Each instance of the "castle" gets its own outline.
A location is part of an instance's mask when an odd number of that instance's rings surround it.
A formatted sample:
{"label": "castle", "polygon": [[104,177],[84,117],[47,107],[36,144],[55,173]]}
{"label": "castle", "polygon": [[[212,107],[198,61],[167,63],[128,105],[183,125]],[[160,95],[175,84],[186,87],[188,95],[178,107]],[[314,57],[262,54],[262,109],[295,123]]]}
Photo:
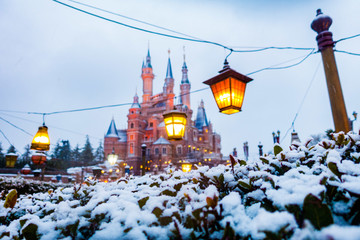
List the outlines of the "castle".
{"label": "castle", "polygon": [[[169,55],[166,75],[162,92],[154,95],[153,88],[154,75],[151,63],[150,51],[148,50],[146,60],[142,66],[143,94],[141,103],[139,103],[139,96],[135,95],[128,114],[128,124],[127,129],[117,129],[113,118],[104,139],[104,146],[105,158],[114,151],[125,164],[129,166],[133,174],[138,175],[141,173],[141,168],[145,167],[146,171],[156,172],[161,171],[171,164],[172,167],[181,168],[182,164],[186,163],[202,165],[216,165],[221,159],[221,139],[220,135],[214,132],[212,124],[208,121],[205,110],[203,99],[198,107],[195,120],[192,120],[193,111],[190,104],[190,92],[191,86],[188,76],[188,69],[184,58],[184,62],[182,68],[182,78],[180,86],[180,95],[179,104],[174,104],[174,80],[172,72],[171,62]],[[186,129],[184,139],[179,141],[168,141],[163,118],[163,113],[174,109],[186,113],[187,117]],[[145,166],[143,166],[142,159],[142,147],[146,145],[145,156]]]}

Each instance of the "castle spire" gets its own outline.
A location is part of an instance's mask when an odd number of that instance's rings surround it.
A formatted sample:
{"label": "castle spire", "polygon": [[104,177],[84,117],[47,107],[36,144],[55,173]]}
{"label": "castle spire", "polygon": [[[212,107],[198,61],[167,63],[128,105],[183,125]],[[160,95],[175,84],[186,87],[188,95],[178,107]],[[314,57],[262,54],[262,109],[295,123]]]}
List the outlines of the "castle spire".
{"label": "castle spire", "polygon": [[181,84],[190,84],[188,77],[188,71],[185,59],[185,51],[184,53],[184,60],[182,68],[182,77]]}
{"label": "castle spire", "polygon": [[171,65],[170,54],[170,50],[168,50],[169,55],[168,60],[167,70],[166,74],[166,78],[170,78],[173,79],[173,77]]}
{"label": "castle spire", "polygon": [[138,100],[139,99],[137,93],[136,93],[134,97],[133,104],[132,102],[131,108],[141,108],[141,107]]}
{"label": "castle spire", "polygon": [[150,51],[148,47],[148,52],[147,53],[145,67],[148,68],[152,68],[151,62]]}

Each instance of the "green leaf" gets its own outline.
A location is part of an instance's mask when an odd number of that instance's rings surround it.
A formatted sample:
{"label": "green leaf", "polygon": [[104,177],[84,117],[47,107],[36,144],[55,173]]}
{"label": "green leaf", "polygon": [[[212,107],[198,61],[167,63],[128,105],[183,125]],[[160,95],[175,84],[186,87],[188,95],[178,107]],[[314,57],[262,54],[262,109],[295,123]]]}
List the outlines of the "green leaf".
{"label": "green leaf", "polygon": [[316,229],[320,230],[322,228],[330,225],[333,224],[333,219],[332,214],[328,206],[327,205],[322,203],[320,199],[315,196],[311,194],[308,194],[305,198],[304,200],[303,209],[304,218],[308,219]]}
{"label": "green leaf", "polygon": [[143,198],[139,200],[138,199],[138,204],[141,209],[143,209],[141,208],[145,205],[149,198],[149,196]]}
{"label": "green leaf", "polygon": [[162,214],[163,212],[164,211],[159,208],[159,207],[155,207],[152,212],[158,219]]}
{"label": "green leaf", "polygon": [[172,217],[166,216],[162,217],[161,217],[158,219],[161,226],[165,226],[169,225],[172,221]]}
{"label": "green leaf", "polygon": [[332,162],[330,162],[328,163],[328,167],[341,181],[341,176],[344,174],[339,171],[337,166],[336,163]]}
{"label": "green leaf", "polygon": [[183,184],[181,183],[176,184],[174,185],[174,189],[178,192],[181,188]]}
{"label": "green leaf", "polygon": [[275,156],[281,152],[282,150],[283,152],[283,150],[280,145],[276,144],[275,146],[274,144],[274,154]]}
{"label": "green leaf", "polygon": [[249,184],[242,181],[238,181],[238,184],[243,188],[248,189],[246,190],[251,190],[251,186]]}
{"label": "green leaf", "polygon": [[26,226],[26,227],[22,229],[22,233],[24,236],[26,240],[37,240],[40,238],[37,236],[37,232],[38,226],[35,224],[31,223]]}
{"label": "green leaf", "polygon": [[13,208],[15,206],[17,199],[17,191],[14,189],[8,193],[5,200],[4,207],[6,208],[10,208],[8,207]]}
{"label": "green leaf", "polygon": [[241,167],[242,166],[246,166],[247,164],[245,160],[238,160],[238,161]]}
{"label": "green leaf", "polygon": [[263,157],[260,157],[260,160],[265,164],[269,164],[269,160]]}
{"label": "green leaf", "polygon": [[177,192],[173,192],[167,189],[165,190],[159,194],[161,195],[165,195],[175,197],[177,194]]}

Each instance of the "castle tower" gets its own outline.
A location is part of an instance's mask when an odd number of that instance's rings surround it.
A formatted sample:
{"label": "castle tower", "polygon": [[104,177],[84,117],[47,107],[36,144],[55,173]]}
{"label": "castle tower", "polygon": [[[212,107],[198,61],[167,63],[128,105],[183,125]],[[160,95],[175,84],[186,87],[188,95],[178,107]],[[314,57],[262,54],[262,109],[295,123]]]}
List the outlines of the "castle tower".
{"label": "castle tower", "polygon": [[182,68],[182,78],[180,86],[180,90],[181,100],[184,105],[187,106],[188,109],[192,109],[190,107],[190,91],[191,85],[188,79],[188,71],[185,59],[185,53],[184,55],[184,62]]}
{"label": "castle tower", "polygon": [[[174,97],[175,95],[173,89],[174,91],[174,80],[172,72],[170,56],[169,56],[168,61],[166,76],[163,91],[164,89],[164,94],[168,100],[167,101],[167,109],[173,109],[174,103]],[[170,49],[169,51],[169,55],[170,55]]]}
{"label": "castle tower", "polygon": [[134,97],[134,101],[129,110],[128,119],[127,140],[127,158],[139,158],[141,155],[141,148],[140,150],[141,141],[143,137],[143,130],[144,126],[141,116],[141,107],[139,103],[137,93]]}
{"label": "castle tower", "polygon": [[143,102],[148,102],[153,94],[153,82],[154,76],[152,67],[151,63],[151,59],[149,49],[148,50],[148,51],[145,63],[143,62],[142,68],[142,72],[141,76],[143,80],[143,94],[142,99],[143,97]]}

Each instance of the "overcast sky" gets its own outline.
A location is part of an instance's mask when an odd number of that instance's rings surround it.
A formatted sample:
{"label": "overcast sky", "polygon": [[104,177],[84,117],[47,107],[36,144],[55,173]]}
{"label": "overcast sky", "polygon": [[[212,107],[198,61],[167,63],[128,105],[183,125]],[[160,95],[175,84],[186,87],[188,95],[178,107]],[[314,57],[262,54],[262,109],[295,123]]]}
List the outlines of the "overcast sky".
{"label": "overcast sky", "polygon": [[[155,78],[153,94],[161,92],[166,72],[168,49],[171,50],[172,67],[175,80],[175,93],[179,93],[184,45],[192,91],[206,87],[202,82],[216,75],[223,66],[224,59],[228,52],[217,46],[171,39],[134,30],[81,13],[50,0],[0,0],[0,110],[49,112],[131,102],[137,88],[138,96],[142,95],[141,67],[149,44]],[[189,1],[103,0],[94,1],[78,0],[88,4],[207,40],[233,47],[267,47],[271,46],[312,47],[317,48],[316,33],[309,27],[319,7],[333,19],[332,31],[335,40],[360,33],[360,4],[358,0],[333,1],[329,0],[313,1],[308,0],[298,1]],[[334,127],[320,54],[314,54],[298,66],[283,70],[264,71],[251,75],[254,81],[248,84],[242,112],[230,116],[219,113],[210,89],[192,94],[191,103],[195,118],[199,102],[204,99],[207,114],[215,129],[222,136],[222,152],[227,156],[235,146],[242,155],[243,142],[249,141],[250,155],[255,156],[258,152],[257,144],[261,141],[266,152],[272,148],[272,132],[280,129],[282,137],[289,128],[300,106],[311,80],[316,76],[296,120],[295,128],[302,140]],[[86,133],[95,148],[101,142],[113,116],[118,128],[126,128],[128,106],[98,110],[47,116],[45,121],[53,144],[59,139],[69,140],[72,147],[77,144],[84,145]],[[295,58],[304,56],[309,52],[290,50],[271,50],[255,53],[233,53],[228,59],[232,68],[241,73],[245,74]],[[354,111],[360,112],[360,57],[336,52],[336,59],[348,114]],[[33,135],[42,123],[42,116],[0,111],[0,116]],[[31,142],[33,138],[0,119],[0,128],[14,146],[22,152],[25,145]],[[127,24],[159,31],[151,27],[81,6],[66,0],[62,1]],[[360,38],[339,42],[336,49],[360,53]],[[0,134],[0,141],[5,150],[9,147],[7,140]],[[290,141],[290,133],[281,143],[287,147]],[[359,130],[359,120],[355,125],[355,130]],[[294,63],[300,59],[283,65]]]}

